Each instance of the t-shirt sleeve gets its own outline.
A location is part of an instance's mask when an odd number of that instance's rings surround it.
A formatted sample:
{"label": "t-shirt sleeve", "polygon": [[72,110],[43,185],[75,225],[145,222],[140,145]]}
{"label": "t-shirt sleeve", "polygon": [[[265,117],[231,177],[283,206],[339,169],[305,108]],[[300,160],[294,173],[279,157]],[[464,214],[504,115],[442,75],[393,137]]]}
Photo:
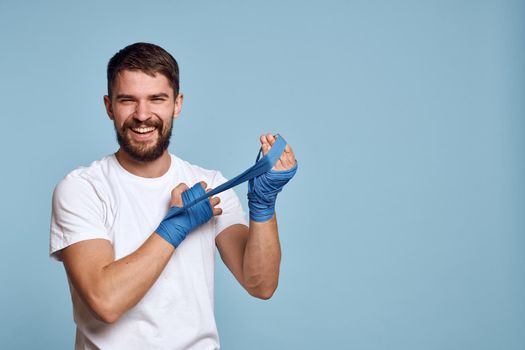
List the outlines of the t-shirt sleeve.
{"label": "t-shirt sleeve", "polygon": [[[248,225],[245,212],[244,211],[239,198],[232,188],[220,193],[217,195],[220,199],[219,207],[223,210],[222,214],[215,217],[215,234],[216,236],[229,226],[236,224],[241,224]],[[219,172],[217,172],[212,183],[211,187],[215,188],[228,180]]]}
{"label": "t-shirt sleeve", "polygon": [[61,261],[61,250],[72,244],[85,240],[94,239],[104,239],[111,240],[104,225],[105,219],[105,209],[104,204],[91,184],[84,178],[72,176],[68,176],[57,185],[53,194],[52,205],[52,211],[50,233],[50,257],[57,260]]}

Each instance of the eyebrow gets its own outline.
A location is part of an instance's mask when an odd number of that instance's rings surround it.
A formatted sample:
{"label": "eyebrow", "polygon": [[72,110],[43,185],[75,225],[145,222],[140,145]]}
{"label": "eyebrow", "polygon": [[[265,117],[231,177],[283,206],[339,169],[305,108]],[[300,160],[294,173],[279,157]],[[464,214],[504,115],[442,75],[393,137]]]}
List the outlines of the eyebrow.
{"label": "eyebrow", "polygon": [[163,97],[164,98],[168,98],[169,96],[168,94],[164,93],[160,93],[152,95],[151,94],[150,98],[159,98]]}
{"label": "eyebrow", "polygon": [[119,94],[115,97],[118,99],[132,99],[135,98],[131,95]]}
{"label": "eyebrow", "polygon": [[[156,94],[154,94],[147,97],[149,98],[167,98],[170,96],[166,93],[158,93]],[[115,97],[118,99],[133,99],[136,98],[132,95],[123,94],[119,94]]]}

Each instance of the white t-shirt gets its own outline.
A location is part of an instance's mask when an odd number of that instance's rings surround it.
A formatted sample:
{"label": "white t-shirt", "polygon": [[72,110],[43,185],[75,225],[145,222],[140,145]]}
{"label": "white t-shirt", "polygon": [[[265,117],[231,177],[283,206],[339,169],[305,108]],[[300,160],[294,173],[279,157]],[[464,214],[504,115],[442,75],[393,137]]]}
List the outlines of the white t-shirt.
{"label": "white t-shirt", "polygon": [[[96,319],[80,298],[70,282],[70,288],[73,304],[74,318],[77,326],[76,349],[219,349],[219,340],[214,315],[214,264],[215,238],[222,230],[234,224],[247,224],[246,217],[237,195],[230,189],[218,195],[223,213],[191,232],[179,246],[156,282],[137,305],[125,313],[115,323],[108,325]],[[167,173],[158,178],[144,178],[131,174],[121,166],[113,154],[84,167],[77,168],[66,176],[56,187],[53,197],[50,243],[50,257],[61,261],[61,249],[80,241],[91,239],[106,239],[112,243],[116,260],[136,250],[155,230],[167,212],[172,188],[183,182],[190,187],[200,181],[205,181],[211,189],[226,181],[220,172],[201,168],[171,155],[171,165]]]}

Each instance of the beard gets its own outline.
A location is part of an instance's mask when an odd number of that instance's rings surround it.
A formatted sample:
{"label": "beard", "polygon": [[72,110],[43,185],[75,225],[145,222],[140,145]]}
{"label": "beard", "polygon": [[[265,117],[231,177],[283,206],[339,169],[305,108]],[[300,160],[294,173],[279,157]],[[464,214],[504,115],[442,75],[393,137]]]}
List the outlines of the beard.
{"label": "beard", "polygon": [[[120,130],[114,122],[117,140],[122,150],[128,154],[133,160],[141,162],[146,162],[153,161],[159,158],[164,152],[168,148],[172,132],[173,123],[169,121],[169,125],[164,132],[164,123],[160,120],[154,120],[142,122],[131,119],[125,123]],[[157,129],[151,132],[158,132],[159,134],[153,145],[151,142],[136,142],[129,137],[129,133],[135,132],[131,129],[137,127],[154,127]]]}

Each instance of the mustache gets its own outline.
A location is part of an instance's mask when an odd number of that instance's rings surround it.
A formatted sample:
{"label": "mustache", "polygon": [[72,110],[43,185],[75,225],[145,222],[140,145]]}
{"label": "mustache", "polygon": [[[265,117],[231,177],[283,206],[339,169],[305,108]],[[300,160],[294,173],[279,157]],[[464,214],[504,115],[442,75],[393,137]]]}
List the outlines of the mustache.
{"label": "mustache", "polygon": [[152,120],[140,121],[133,119],[127,121],[123,124],[122,129],[125,130],[130,128],[147,127],[155,127],[160,130],[162,130],[163,126],[163,122],[160,120]]}

